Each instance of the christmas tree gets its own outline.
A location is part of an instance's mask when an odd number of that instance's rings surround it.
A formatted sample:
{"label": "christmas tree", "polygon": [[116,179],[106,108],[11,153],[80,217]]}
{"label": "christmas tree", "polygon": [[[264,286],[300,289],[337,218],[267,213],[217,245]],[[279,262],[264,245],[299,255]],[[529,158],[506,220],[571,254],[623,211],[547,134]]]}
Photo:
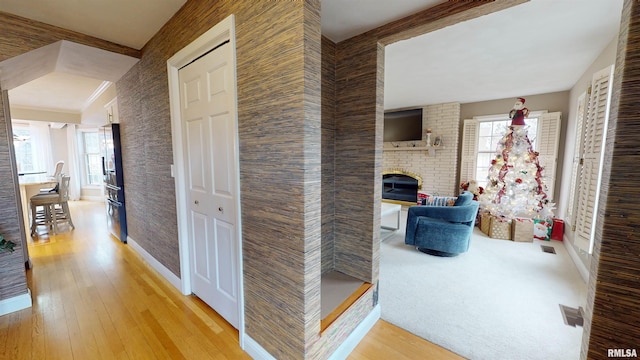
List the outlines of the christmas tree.
{"label": "christmas tree", "polygon": [[510,114],[512,121],[506,133],[498,144],[495,157],[492,161],[489,169],[487,186],[484,192],[479,198],[482,209],[487,210],[493,215],[509,220],[518,217],[545,219],[553,218],[553,205],[549,200],[546,193],[547,189],[542,174],[544,169],[539,165],[538,154],[533,148],[527,134],[527,129],[524,120],[528,114],[528,109],[524,107],[525,98],[518,98]]}

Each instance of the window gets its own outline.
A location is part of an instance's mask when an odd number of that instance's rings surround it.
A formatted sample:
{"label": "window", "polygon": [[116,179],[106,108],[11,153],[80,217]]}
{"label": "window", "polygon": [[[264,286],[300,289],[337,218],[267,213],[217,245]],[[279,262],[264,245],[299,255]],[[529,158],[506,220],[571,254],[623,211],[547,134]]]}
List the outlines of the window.
{"label": "window", "polygon": [[22,174],[37,173],[51,173],[53,165],[51,154],[52,151],[51,146],[49,128],[48,123],[42,123],[12,122],[13,141],[17,166],[18,173]]}
{"label": "window", "polygon": [[20,173],[24,173],[35,172],[33,155],[30,132],[28,127],[20,127],[14,126],[13,133],[13,140],[18,171]]}
{"label": "window", "polygon": [[86,185],[101,185],[103,180],[102,167],[102,158],[99,133],[97,131],[93,132],[81,132],[82,147],[81,145],[84,165],[84,179]]}
{"label": "window", "polygon": [[[476,160],[477,165],[475,179],[480,186],[486,187],[487,178],[489,165],[495,157],[498,144],[506,133],[511,120],[507,118],[502,118],[495,120],[482,121],[478,123],[478,146]],[[528,117],[526,121],[529,139],[532,143],[533,148],[536,149],[535,142],[537,135],[537,127],[538,117]]]}
{"label": "window", "polygon": [[[474,178],[480,186],[486,187],[489,166],[496,155],[497,145],[506,132],[511,122],[507,114],[478,117],[464,121],[461,157],[460,179],[461,183]],[[531,112],[526,121],[528,128],[528,136],[534,150],[539,152],[538,160],[543,168],[549,197],[553,199],[553,195],[560,128],[560,113],[547,113],[543,111]]]}

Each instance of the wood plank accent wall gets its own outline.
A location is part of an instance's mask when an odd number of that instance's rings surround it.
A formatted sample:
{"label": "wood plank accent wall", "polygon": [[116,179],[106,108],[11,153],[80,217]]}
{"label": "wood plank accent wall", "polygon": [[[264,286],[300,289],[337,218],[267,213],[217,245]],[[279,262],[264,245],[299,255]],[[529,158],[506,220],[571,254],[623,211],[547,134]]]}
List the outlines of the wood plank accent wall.
{"label": "wood plank accent wall", "polygon": [[382,162],[382,126],[383,108],[383,49],[372,32],[343,41],[337,45],[336,90],[335,190],[336,201],[335,206],[335,269],[366,282],[375,283],[378,276],[380,237],[380,212],[381,180],[375,176],[381,174]]}
{"label": "wood plank accent wall", "polygon": [[336,54],[336,45],[329,39],[323,36],[321,52],[322,58],[322,113],[321,136],[322,146],[321,150],[322,156],[322,247],[321,251],[322,255],[322,274],[334,269],[334,264],[335,196],[335,173],[334,169],[335,157],[335,105],[336,101],[335,94],[335,76]]}
{"label": "wood plank accent wall", "polygon": [[[240,145],[244,270],[246,332],[276,358],[305,358],[306,342],[314,328],[309,318],[315,318],[315,325],[319,328],[320,316],[318,311],[320,304],[320,114],[309,118],[306,109],[320,98],[305,102],[306,60],[306,8],[312,2],[259,2],[237,21],[238,98]],[[319,66],[320,36],[308,40],[317,42],[317,66]],[[318,67],[317,78],[309,79],[319,87],[320,71]],[[311,138],[307,131],[316,132],[316,138]],[[305,141],[310,141],[308,154]]]}
{"label": "wood plank accent wall", "polygon": [[322,215],[322,125],[322,94],[321,90],[322,76],[322,66],[321,53],[322,47],[320,13],[320,0],[303,1],[302,11],[303,39],[303,60],[304,67],[303,80],[303,119],[304,123],[302,151],[303,159],[302,165],[304,182],[304,233],[303,237],[304,269],[303,297],[304,307],[303,311],[304,329],[304,359],[316,359],[321,358],[312,350],[312,344],[322,341],[326,345],[317,351],[323,351],[328,347],[340,345],[345,338],[320,337],[321,303],[321,283]]}
{"label": "wood plank accent wall", "polygon": [[0,301],[27,293],[27,284],[25,268],[25,254],[28,250],[24,246],[25,236],[19,190],[17,182],[17,168],[15,162],[15,156],[12,151],[13,137],[11,125],[7,90],[0,90],[0,177],[3,185],[0,189],[0,234],[7,240],[16,244],[15,251],[8,253],[0,253]]}
{"label": "wood plank accent wall", "polygon": [[640,102],[640,5],[637,1],[626,0],[623,9],[619,37],[611,107],[605,151],[602,189],[600,193],[601,203],[598,209],[595,246],[591,266],[581,359],[607,359],[609,349],[635,349],[636,353],[640,352],[640,238],[637,231],[640,226],[640,209],[635,202],[640,196],[638,182],[640,171],[637,165],[640,161]]}
{"label": "wood plank accent wall", "polygon": [[180,276],[177,235],[174,182],[170,175],[172,154],[166,66],[166,60],[207,30],[232,13],[236,16],[238,115],[243,242],[245,314],[245,332],[276,358],[303,358],[319,337],[320,315],[321,231],[321,68],[320,1],[289,2],[243,1],[225,2],[211,1],[188,1],[143,49],[141,61],[116,85],[123,133],[125,178],[130,236],[174,273]]}
{"label": "wood plank accent wall", "polygon": [[482,1],[449,1],[424,10],[401,19],[392,22],[374,30],[378,39],[385,45],[404,40],[443,28],[458,23],[527,2],[528,0],[484,0]]}
{"label": "wood plank accent wall", "polygon": [[[180,267],[175,190],[174,180],[171,176],[170,168],[173,163],[171,123],[169,112],[168,83],[166,65],[167,55],[157,56],[160,52],[147,44],[144,49],[142,59],[116,83],[123,158],[124,187],[126,198],[128,236],[135,241],[157,260],[176,275],[180,277]],[[157,41],[157,36],[151,42]]]}
{"label": "wood plank accent wall", "polygon": [[95,38],[90,36],[39,22],[4,12],[0,12],[0,61],[20,55],[27,52],[56,42],[62,40],[66,40],[85,45],[113,52],[138,58],[140,57],[140,51],[104,40]]}

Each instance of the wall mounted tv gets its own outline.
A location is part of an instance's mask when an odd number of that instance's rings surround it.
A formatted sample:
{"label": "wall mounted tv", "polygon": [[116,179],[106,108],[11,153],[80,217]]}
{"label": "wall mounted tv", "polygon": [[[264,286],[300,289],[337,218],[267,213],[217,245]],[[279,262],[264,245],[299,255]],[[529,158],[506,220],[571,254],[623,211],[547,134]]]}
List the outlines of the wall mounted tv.
{"label": "wall mounted tv", "polygon": [[408,141],[422,140],[422,108],[409,110],[386,112],[384,115],[384,131],[383,142]]}

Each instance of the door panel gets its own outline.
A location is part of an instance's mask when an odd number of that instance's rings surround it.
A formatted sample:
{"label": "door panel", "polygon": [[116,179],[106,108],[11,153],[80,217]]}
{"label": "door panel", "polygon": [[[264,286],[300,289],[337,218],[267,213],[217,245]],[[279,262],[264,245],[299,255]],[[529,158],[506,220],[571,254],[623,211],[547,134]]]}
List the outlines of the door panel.
{"label": "door panel", "polygon": [[[193,266],[194,270],[194,274],[204,281],[209,282],[211,275],[208,253],[209,253],[208,242],[202,241],[194,242],[194,262]],[[192,231],[195,238],[205,239],[208,238],[207,233],[207,216],[193,211],[191,215],[192,219]]]}
{"label": "door panel", "polygon": [[237,216],[235,205],[237,201],[236,158],[236,133],[234,95],[235,87],[231,67],[231,47],[228,43],[203,56],[179,71],[181,93],[182,123],[184,137],[187,186],[187,198],[189,209],[190,236],[192,268],[192,291],[234,326],[238,328],[238,274],[236,269],[239,247],[236,228]]}
{"label": "door panel", "polygon": [[203,123],[202,118],[198,118],[193,120],[187,120],[187,138],[189,174],[190,172],[189,181],[190,191],[199,191],[205,193],[207,192],[207,182],[206,175],[208,167],[205,160],[207,144],[204,138],[205,129],[207,124]]}
{"label": "door panel", "polygon": [[[229,150],[230,144],[228,140],[233,134],[228,125],[228,115],[218,116],[213,118],[213,150],[216,155],[215,159],[216,165],[222,168],[233,168],[232,164],[234,160],[231,156],[233,154]],[[214,184],[216,194],[221,195],[226,195],[231,196],[233,192],[231,185],[233,180],[229,178],[234,175],[223,172],[215,172]]]}
{"label": "door panel", "polygon": [[[233,242],[234,237],[233,235],[235,230],[231,224],[219,221],[216,227],[216,263],[218,266],[216,273],[218,274],[224,274],[224,269],[235,269],[234,245]],[[233,300],[237,295],[237,288],[235,283],[230,276],[222,276],[217,279],[218,290]]]}

